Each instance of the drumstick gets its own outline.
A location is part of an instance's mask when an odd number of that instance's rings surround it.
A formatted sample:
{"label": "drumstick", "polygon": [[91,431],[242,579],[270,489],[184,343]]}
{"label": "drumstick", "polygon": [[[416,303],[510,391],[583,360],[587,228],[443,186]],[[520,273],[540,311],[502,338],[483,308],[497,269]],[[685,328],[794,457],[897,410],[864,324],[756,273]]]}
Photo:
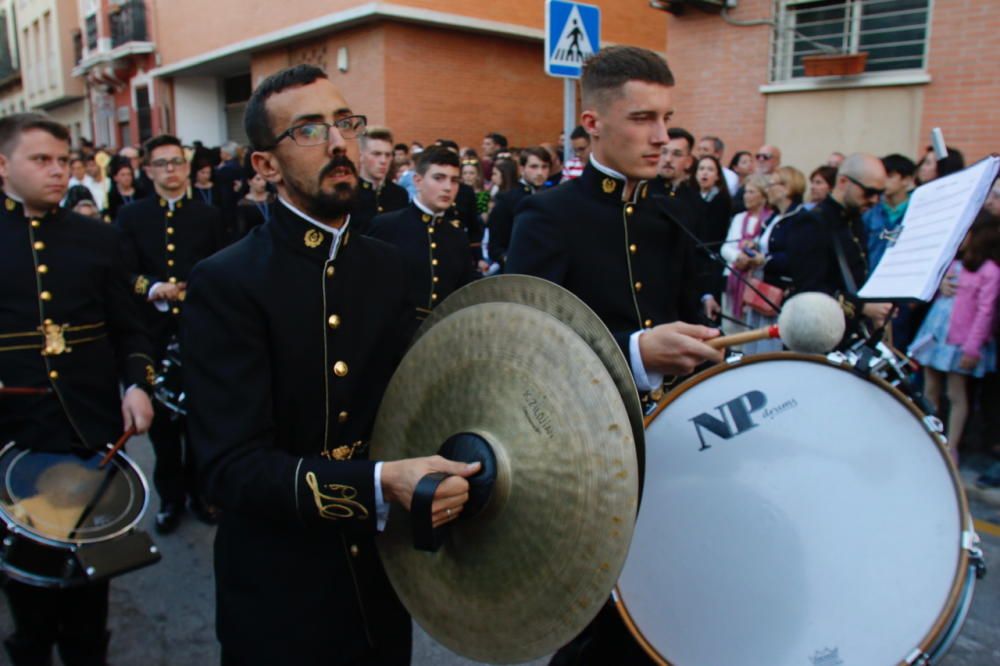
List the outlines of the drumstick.
{"label": "drumstick", "polygon": [[136,430],[135,426],[132,426],[128,429],[127,429],[110,450],[105,454],[98,466],[98,469],[103,469],[104,467],[124,445],[126,441],[136,434]]}
{"label": "drumstick", "polygon": [[52,392],[52,388],[39,388],[17,387],[0,387],[0,396],[9,395],[13,396],[20,395],[45,395]]}
{"label": "drumstick", "polygon": [[715,349],[719,349],[765,339],[772,339],[780,337],[779,326],[775,324],[767,327],[729,335],[717,337],[706,342],[707,345]]}

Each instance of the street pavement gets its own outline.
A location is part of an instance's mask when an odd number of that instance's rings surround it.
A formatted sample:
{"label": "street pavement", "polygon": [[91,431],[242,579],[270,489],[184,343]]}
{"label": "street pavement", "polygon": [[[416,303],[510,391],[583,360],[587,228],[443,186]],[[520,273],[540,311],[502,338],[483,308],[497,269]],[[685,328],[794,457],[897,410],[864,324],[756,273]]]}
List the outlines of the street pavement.
{"label": "street pavement", "polygon": [[[165,538],[153,534],[152,517],[157,504],[154,499],[142,527],[152,534],[163,555],[161,563],[116,579],[112,584],[111,628],[113,633],[109,661],[114,666],[211,666],[219,663],[219,651],[214,634],[214,593],[212,571],[212,542],[214,529],[199,523],[188,515],[177,532]],[[970,491],[970,502],[991,574],[978,583],[971,612],[954,647],[940,666],[995,666],[1000,663],[1000,491],[976,491]],[[415,627],[413,666],[470,666],[476,663],[456,656]],[[152,452],[147,439],[134,440],[129,452],[150,478],[152,467]],[[3,603],[0,607],[0,635],[6,636],[13,630],[8,608]],[[964,473],[971,481],[977,469],[971,468]],[[1,654],[0,664],[7,665],[6,654]],[[547,658],[531,663],[541,666]]]}

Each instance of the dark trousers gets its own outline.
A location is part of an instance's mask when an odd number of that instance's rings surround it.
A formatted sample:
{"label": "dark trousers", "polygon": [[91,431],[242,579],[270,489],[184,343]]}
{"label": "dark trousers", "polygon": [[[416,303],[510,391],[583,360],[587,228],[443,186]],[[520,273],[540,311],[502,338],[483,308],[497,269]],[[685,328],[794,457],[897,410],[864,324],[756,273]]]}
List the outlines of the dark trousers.
{"label": "dark trousers", "polygon": [[612,664],[619,666],[651,666],[655,663],[645,652],[629,631],[613,602],[609,600],[594,619],[579,636],[558,651],[550,661],[550,666],[606,666]]}
{"label": "dark trousers", "polygon": [[154,450],[156,459],[153,476],[154,485],[162,503],[175,503],[183,505],[186,496],[197,497],[194,459],[184,437],[185,419],[154,400],[154,418],[149,434]]}
{"label": "dark trousers", "polygon": [[14,633],[4,642],[14,666],[47,666],[51,664],[52,648],[55,643],[65,666],[101,666],[105,665],[109,634],[107,630],[109,583],[105,581],[63,590],[49,589],[31,586],[14,581],[7,581],[4,586],[15,627]]}

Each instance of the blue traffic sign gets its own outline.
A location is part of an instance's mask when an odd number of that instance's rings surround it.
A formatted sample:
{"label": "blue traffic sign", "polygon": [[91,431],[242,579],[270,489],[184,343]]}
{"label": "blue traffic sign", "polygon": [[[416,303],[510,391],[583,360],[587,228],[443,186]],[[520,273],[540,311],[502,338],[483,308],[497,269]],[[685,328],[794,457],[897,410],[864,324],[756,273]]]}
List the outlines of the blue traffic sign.
{"label": "blue traffic sign", "polygon": [[547,0],[546,5],[545,50],[545,72],[552,76],[567,78],[579,78],[586,59],[598,52],[600,45],[600,7],[563,0]]}

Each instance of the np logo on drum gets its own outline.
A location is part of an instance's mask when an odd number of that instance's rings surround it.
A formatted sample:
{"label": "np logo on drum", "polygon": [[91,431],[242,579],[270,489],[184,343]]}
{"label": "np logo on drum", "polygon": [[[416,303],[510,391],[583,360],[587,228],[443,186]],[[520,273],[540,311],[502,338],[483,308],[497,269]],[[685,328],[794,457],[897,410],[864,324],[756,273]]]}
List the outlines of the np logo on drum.
{"label": "np logo on drum", "polygon": [[[699,452],[712,447],[706,442],[705,431],[722,439],[727,440],[744,433],[760,425],[760,420],[770,420],[783,413],[798,406],[797,400],[790,399],[772,408],[767,408],[768,398],[762,391],[753,390],[715,407],[719,417],[709,412],[702,413],[688,420],[693,423],[701,444]],[[754,414],[759,413],[758,420],[754,420]]]}

